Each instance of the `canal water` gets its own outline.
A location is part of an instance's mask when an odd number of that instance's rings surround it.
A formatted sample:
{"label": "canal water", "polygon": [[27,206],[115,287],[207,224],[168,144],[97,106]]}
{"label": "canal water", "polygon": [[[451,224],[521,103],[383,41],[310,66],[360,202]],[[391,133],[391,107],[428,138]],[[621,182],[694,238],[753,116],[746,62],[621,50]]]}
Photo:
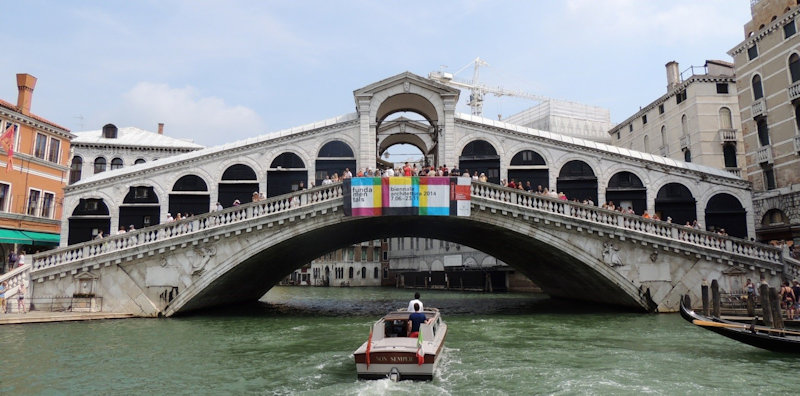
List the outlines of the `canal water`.
{"label": "canal water", "polygon": [[0,326],[0,394],[284,394],[337,395],[428,394],[432,395],[503,394],[623,394],[787,394],[795,392],[800,381],[800,357],[759,350],[689,325],[676,314],[640,314],[599,310],[589,304],[569,305],[556,303],[541,295],[421,291],[424,304],[440,308],[450,328],[440,367],[432,382],[358,381],[351,352],[367,339],[370,324],[389,309],[405,307],[414,291],[379,288],[335,288],[275,287],[263,298],[263,304],[227,307],[217,311],[171,319],[136,319],[88,322]]}

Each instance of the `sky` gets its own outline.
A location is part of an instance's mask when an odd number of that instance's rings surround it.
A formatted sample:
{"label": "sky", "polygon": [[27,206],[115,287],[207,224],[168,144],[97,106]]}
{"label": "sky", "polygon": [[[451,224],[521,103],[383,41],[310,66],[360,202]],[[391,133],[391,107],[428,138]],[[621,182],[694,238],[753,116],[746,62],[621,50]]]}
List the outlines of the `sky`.
{"label": "sky", "polygon": [[[0,28],[0,39],[5,55],[0,64],[0,99],[17,103],[16,73],[29,73],[38,78],[30,111],[74,132],[101,129],[106,123],[155,131],[159,122],[165,123],[165,134],[208,146],[220,145],[356,111],[352,91],[406,71],[423,76],[442,69],[468,81],[473,76],[470,62],[478,56],[489,64],[480,68],[480,83],[608,108],[613,122],[619,123],[666,92],[665,63],[675,60],[682,69],[703,65],[707,59],[733,60],[726,53],[744,39],[743,26],[750,18],[749,0],[611,0],[515,1],[493,0],[443,1],[202,1],[78,1],[0,0],[4,22]],[[529,99],[487,96],[484,106],[484,117],[507,116],[537,104]],[[468,113],[468,92],[462,92],[457,111]]]}

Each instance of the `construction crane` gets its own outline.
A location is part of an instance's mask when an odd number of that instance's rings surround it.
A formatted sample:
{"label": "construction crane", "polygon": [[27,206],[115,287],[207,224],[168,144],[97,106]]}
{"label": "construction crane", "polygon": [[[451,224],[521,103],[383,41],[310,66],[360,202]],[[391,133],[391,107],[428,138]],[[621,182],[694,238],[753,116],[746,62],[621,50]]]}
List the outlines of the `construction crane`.
{"label": "construction crane", "polygon": [[[436,71],[429,73],[428,78],[443,84],[458,88],[462,88],[469,89],[471,93],[467,104],[471,107],[471,115],[482,116],[483,100],[485,94],[490,93],[497,97],[506,96],[511,96],[529,99],[541,102],[545,102],[550,100],[550,98],[521,91],[505,89],[501,87],[494,87],[488,86],[479,82],[479,68],[489,64],[477,56],[475,59],[454,73],[450,73],[442,71]],[[470,66],[474,67],[472,80],[470,81],[456,78],[455,76]]]}

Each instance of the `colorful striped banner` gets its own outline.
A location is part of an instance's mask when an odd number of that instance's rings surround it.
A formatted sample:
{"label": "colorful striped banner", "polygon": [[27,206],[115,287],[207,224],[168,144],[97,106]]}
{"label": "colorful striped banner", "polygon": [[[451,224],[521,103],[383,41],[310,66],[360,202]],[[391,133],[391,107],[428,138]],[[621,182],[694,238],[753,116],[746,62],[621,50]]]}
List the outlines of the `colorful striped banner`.
{"label": "colorful striped banner", "polygon": [[346,179],[344,183],[345,207],[345,214],[352,216],[411,215],[436,216],[447,216],[451,215],[470,216],[470,190],[471,182],[469,178],[447,177],[366,177]]}

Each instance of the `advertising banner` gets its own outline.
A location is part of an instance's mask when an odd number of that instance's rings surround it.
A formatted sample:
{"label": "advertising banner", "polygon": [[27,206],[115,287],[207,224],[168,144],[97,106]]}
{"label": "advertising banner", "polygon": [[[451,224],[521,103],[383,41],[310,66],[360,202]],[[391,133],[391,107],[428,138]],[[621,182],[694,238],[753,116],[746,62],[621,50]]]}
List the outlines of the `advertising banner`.
{"label": "advertising banner", "polygon": [[470,178],[447,177],[362,177],[345,179],[344,184],[344,204],[345,214],[351,216],[415,215],[432,216],[470,216],[470,188],[471,182]]}

